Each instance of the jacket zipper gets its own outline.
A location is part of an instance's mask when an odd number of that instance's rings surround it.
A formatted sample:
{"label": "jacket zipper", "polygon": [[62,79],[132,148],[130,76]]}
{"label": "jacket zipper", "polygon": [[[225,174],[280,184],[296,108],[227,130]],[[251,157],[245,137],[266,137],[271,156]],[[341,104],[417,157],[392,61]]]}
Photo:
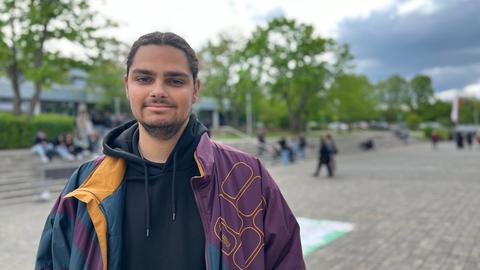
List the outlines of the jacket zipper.
{"label": "jacket zipper", "polygon": [[210,269],[209,266],[207,252],[208,254],[208,243],[207,239],[206,222],[205,222],[203,213],[204,211],[202,206],[201,205],[197,196],[197,192],[193,186],[193,182],[196,178],[197,179],[202,177],[195,177],[195,176],[191,178],[191,183],[190,181],[191,186],[194,196],[197,206],[198,207],[200,211],[199,212],[204,231],[205,249],[204,253],[206,268],[208,270]]}
{"label": "jacket zipper", "polygon": [[[202,224],[204,230],[205,248],[204,255],[206,267],[207,270],[211,270],[210,269],[208,261],[208,255],[207,257],[208,252],[207,229],[206,222],[204,219],[204,215],[202,214],[204,210],[197,196],[197,192],[194,187],[192,182],[196,180],[194,179],[200,179],[205,177],[205,175],[202,176],[194,176],[192,177],[190,182],[193,194],[194,194],[195,201],[199,210],[199,212]],[[203,169],[196,155],[196,153],[194,153],[194,157],[197,163],[197,166],[200,167],[199,170],[201,169],[203,172]]]}

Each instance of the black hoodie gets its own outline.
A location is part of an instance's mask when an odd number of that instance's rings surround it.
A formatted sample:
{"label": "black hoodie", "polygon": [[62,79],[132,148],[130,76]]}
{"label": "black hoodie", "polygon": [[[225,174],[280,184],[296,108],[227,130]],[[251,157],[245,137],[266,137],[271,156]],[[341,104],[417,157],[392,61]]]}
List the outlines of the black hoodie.
{"label": "black hoodie", "polygon": [[202,134],[208,130],[191,114],[188,124],[166,162],[162,164],[151,162],[142,158],[138,149],[139,130],[137,121],[129,122],[113,130],[104,138],[104,153],[108,155],[123,158],[127,165],[125,175],[126,186],[123,218],[122,243],[122,269],[140,269],[144,270],[153,269],[205,269],[204,247],[205,243],[204,231],[191,186],[191,178],[199,174],[194,158],[194,152]]}

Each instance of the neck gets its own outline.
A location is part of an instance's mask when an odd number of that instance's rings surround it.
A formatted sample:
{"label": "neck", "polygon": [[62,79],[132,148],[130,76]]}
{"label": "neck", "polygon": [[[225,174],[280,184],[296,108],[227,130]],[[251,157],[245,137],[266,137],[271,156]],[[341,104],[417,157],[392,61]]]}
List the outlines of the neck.
{"label": "neck", "polygon": [[139,150],[144,159],[157,163],[166,163],[167,159],[177,143],[181,135],[185,129],[189,121],[187,119],[178,132],[172,137],[168,139],[162,139],[155,137],[151,136],[144,128],[140,123],[139,125]]}

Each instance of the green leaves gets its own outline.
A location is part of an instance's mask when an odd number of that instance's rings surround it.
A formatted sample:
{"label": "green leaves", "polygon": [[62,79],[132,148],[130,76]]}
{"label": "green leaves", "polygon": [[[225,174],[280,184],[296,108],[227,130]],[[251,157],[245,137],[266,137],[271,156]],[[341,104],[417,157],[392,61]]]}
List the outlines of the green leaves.
{"label": "green leaves", "polygon": [[434,91],[430,77],[424,75],[418,74],[409,81],[398,75],[393,75],[387,79],[378,83],[377,88],[380,101],[385,109],[384,112],[388,121],[398,121],[404,119],[407,112],[411,112],[421,118],[426,109],[430,108],[430,103],[433,102],[434,96]]}
{"label": "green leaves", "polygon": [[253,33],[244,50],[244,60],[256,74],[261,74],[260,81],[269,92],[271,100],[276,100],[276,104],[282,104],[286,110],[290,129],[295,132],[300,132],[306,127],[306,123],[317,115],[321,101],[321,93],[327,90],[327,85],[333,81],[335,76],[343,71],[345,63],[351,60],[351,55],[346,47],[339,46],[332,40],[315,35],[313,26],[285,18],[276,18],[269,22],[266,27],[260,27]]}
{"label": "green leaves", "polygon": [[[70,70],[75,67],[85,67],[84,62],[67,55],[51,46],[58,42],[66,42],[78,48],[86,50],[84,59],[95,58],[103,48],[98,49],[97,44],[102,44],[106,47],[105,43],[119,44],[114,38],[108,39],[96,36],[98,32],[106,28],[116,26],[111,20],[102,17],[90,7],[89,1],[83,0],[38,0],[22,1],[6,0],[0,3],[0,13],[4,16],[0,16],[0,69],[9,70],[8,75],[14,81],[21,73],[26,79],[34,81],[37,87],[35,96],[39,96],[39,91],[53,83],[63,83]],[[32,99],[32,107],[38,100]]]}
{"label": "green leaves", "polygon": [[357,121],[373,120],[377,115],[376,108],[378,101],[375,95],[373,86],[369,81],[367,77],[353,74],[341,74],[335,81],[329,91],[327,97],[329,110],[332,114],[332,120],[338,121],[338,120],[350,123]]}
{"label": "green leaves", "polygon": [[227,99],[231,102],[229,111],[233,112],[229,120],[238,126],[245,117],[246,96],[251,94],[254,118],[266,126],[278,127],[279,126],[288,127],[295,132],[300,132],[305,128],[308,121],[316,119],[320,111],[326,109],[322,104],[329,85],[334,81],[336,77],[345,71],[352,58],[347,46],[336,44],[333,40],[321,37],[315,34],[315,30],[313,26],[285,18],[275,18],[265,26],[258,26],[245,43],[222,34],[217,43],[210,42],[200,51],[201,67],[202,72],[200,76],[204,82],[205,94],[215,97],[223,111],[223,100]]}

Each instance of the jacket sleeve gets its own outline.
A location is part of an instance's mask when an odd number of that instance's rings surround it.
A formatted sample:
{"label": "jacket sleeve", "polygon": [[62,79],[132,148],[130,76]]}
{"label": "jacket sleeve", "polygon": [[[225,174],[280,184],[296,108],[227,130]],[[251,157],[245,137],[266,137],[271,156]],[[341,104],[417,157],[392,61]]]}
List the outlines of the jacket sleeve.
{"label": "jacket sleeve", "polygon": [[75,189],[78,183],[78,177],[77,177],[79,169],[77,169],[73,174],[65,187],[63,192],[60,194],[47,218],[40,240],[37,253],[35,265],[35,270],[68,269],[72,242],[72,235],[76,214],[78,201],[73,198],[65,198],[64,195]]}
{"label": "jacket sleeve", "polygon": [[303,257],[300,236],[300,229],[298,223],[279,189],[266,169],[261,165],[262,187],[266,205],[264,219],[265,259],[265,269],[288,270],[294,269],[299,270],[306,269]]}

